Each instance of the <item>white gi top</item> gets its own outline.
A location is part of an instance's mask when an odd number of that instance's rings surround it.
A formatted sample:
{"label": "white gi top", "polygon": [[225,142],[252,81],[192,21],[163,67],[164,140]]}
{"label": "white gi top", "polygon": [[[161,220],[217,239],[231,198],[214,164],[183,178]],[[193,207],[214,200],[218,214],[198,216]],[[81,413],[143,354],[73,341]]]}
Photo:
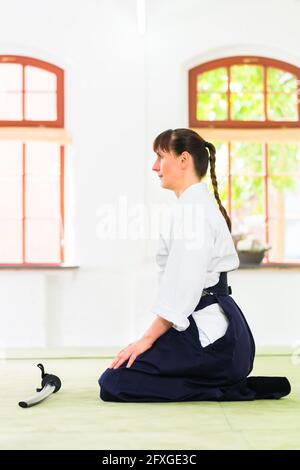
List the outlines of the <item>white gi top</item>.
{"label": "white gi top", "polygon": [[159,316],[173,323],[173,327],[179,331],[187,329],[190,323],[187,317],[192,313],[198,328],[200,341],[203,347],[211,343],[225,334],[228,324],[228,320],[219,304],[212,304],[198,311],[194,312],[202,294],[203,289],[217,284],[219,280],[219,272],[236,270],[239,266],[239,259],[229,230],[225,220],[207,186],[206,182],[201,182],[193,184],[183,191],[172,208],[169,221],[160,232],[159,248],[156,257],[157,264],[160,268],[159,277],[160,281],[156,299],[151,309],[151,313]]}

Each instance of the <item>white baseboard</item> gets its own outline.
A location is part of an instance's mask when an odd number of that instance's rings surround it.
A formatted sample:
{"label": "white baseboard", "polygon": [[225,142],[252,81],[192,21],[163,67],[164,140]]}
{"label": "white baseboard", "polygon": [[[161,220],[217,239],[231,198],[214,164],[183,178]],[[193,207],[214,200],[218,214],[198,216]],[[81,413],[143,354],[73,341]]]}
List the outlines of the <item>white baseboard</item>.
{"label": "white baseboard", "polygon": [[2,349],[1,358],[4,359],[43,359],[47,358],[52,359],[56,359],[63,358],[61,359],[84,358],[105,358],[114,357],[124,346],[118,348],[114,347],[90,348],[92,347],[80,348],[7,348],[4,352]]}
{"label": "white baseboard", "polygon": [[[0,352],[0,359],[35,359],[39,360],[47,358],[53,359],[98,358],[106,358],[115,357],[118,352],[124,347],[124,345],[119,347],[106,347],[66,348],[8,348]],[[257,356],[288,355],[288,356],[293,354],[294,350],[291,346],[257,346],[256,353]]]}

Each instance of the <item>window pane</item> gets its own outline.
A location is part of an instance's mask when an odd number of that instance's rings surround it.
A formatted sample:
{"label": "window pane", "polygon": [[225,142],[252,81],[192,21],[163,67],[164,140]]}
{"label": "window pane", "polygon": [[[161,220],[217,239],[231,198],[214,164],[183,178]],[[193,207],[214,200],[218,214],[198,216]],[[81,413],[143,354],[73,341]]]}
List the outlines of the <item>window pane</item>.
{"label": "window pane", "polygon": [[242,175],[242,174],[250,176],[250,175],[261,174],[263,173],[263,146],[261,143],[251,142],[231,142],[231,174],[234,175]]}
{"label": "window pane", "polygon": [[267,87],[268,91],[274,91],[287,93],[296,92],[297,88],[297,77],[289,72],[277,68],[267,67]]}
{"label": "window pane", "polygon": [[230,91],[233,92],[263,92],[263,66],[249,65],[235,65],[230,67]]}
{"label": "window pane", "polygon": [[26,195],[25,199],[26,205],[26,216],[31,218],[46,217],[59,217],[60,211],[60,180],[56,177],[41,178],[31,177],[26,177],[25,188],[26,186]]}
{"label": "window pane", "polygon": [[300,220],[293,220],[285,219],[285,247],[284,258],[290,261],[300,260],[300,246],[299,242],[300,238]]}
{"label": "window pane", "polygon": [[22,263],[22,220],[8,220],[0,218],[0,231],[1,235],[0,240],[0,263]]}
{"label": "window pane", "polygon": [[272,218],[281,219],[282,220],[286,218],[300,218],[300,177],[292,177],[270,176],[268,180],[269,204],[269,216]]}
{"label": "window pane", "polygon": [[4,141],[0,141],[0,263],[22,263],[22,215],[23,211],[22,206],[22,143],[18,142]]}
{"label": "window pane", "polygon": [[223,120],[227,119],[228,115],[227,106],[227,95],[219,93],[206,93],[198,93],[197,98],[197,120],[206,120],[210,121],[219,120]]}
{"label": "window pane", "polygon": [[0,141],[0,175],[5,176],[12,176],[21,175],[23,170],[22,169],[22,142],[4,141]]}
{"label": "window pane", "polygon": [[26,144],[26,174],[38,176],[39,175],[58,176],[60,173],[60,147],[58,144],[45,142],[31,142]]}
{"label": "window pane", "polygon": [[26,261],[29,262],[48,263],[60,262],[60,221],[57,219],[30,219],[26,221]]}
{"label": "window pane", "polygon": [[[228,195],[229,197],[228,188],[228,178],[226,177],[217,177],[218,187],[218,191],[222,204],[228,213],[229,216],[229,202]],[[208,173],[205,180],[208,186],[208,188],[214,199],[215,199],[214,192],[210,176],[208,171]],[[217,200],[216,203],[217,205]]]}
{"label": "window pane", "polygon": [[217,178],[223,177],[227,177],[228,175],[229,170],[228,165],[229,161],[228,156],[228,144],[223,142],[214,142],[214,143],[216,150],[216,174]]}
{"label": "window pane", "polygon": [[40,120],[53,121],[57,119],[56,93],[48,92],[50,93],[42,93],[27,92],[25,96],[25,118],[28,120]]}
{"label": "window pane", "polygon": [[[218,185],[218,191],[223,205],[229,213],[228,185],[228,144],[224,142],[213,142],[213,143],[216,149],[216,164],[215,168]],[[211,180],[209,168],[205,180],[212,195],[215,200],[214,192]]]}
{"label": "window pane", "polygon": [[288,143],[283,144],[271,143],[268,146],[269,151],[268,152],[269,155],[268,160],[269,174],[273,174],[292,173],[300,174],[300,145],[291,143],[287,144]]}
{"label": "window pane", "polygon": [[[0,176],[0,218],[13,218],[13,219],[22,217],[22,177],[8,177]],[[2,236],[1,231],[0,233],[0,239]]]}
{"label": "window pane", "polygon": [[271,94],[269,93],[267,97],[268,117],[271,120],[290,120],[297,121],[298,119],[297,97],[297,93],[291,94],[280,94],[282,93]]}
{"label": "window pane", "polygon": [[228,79],[227,70],[224,66],[220,68],[217,68],[213,70],[201,73],[197,78],[197,90],[202,92],[203,91],[223,92],[227,92],[228,86]]}
{"label": "window pane", "polygon": [[35,142],[31,142],[26,145],[26,215],[31,218],[48,217],[60,217],[60,148],[58,144]]}
{"label": "window pane", "polygon": [[16,120],[14,121],[22,120],[22,93],[17,93],[9,92],[11,93],[0,92],[0,120]]}
{"label": "window pane", "polygon": [[45,91],[47,92],[52,91],[56,92],[57,86],[57,78],[55,74],[37,67],[31,66],[25,66],[25,91]]}
{"label": "window pane", "polygon": [[237,93],[231,93],[230,101],[231,103],[231,120],[240,120],[244,121],[251,120],[264,120],[265,118],[264,114],[263,93],[246,93],[241,92]]}
{"label": "window pane", "polygon": [[274,262],[293,262],[300,261],[300,246],[299,242],[300,236],[300,220],[290,219],[270,219],[269,224],[269,242],[272,247],[269,253],[269,261]]}
{"label": "window pane", "polygon": [[265,242],[265,227],[264,204],[264,181],[262,177],[232,176],[231,181],[232,213],[233,233],[241,233],[254,235],[254,237],[262,242]]}
{"label": "window pane", "polygon": [[7,91],[22,92],[22,65],[18,64],[6,64],[0,63],[0,91]]}
{"label": "window pane", "polygon": [[299,232],[300,212],[300,177],[290,177],[270,176],[268,185],[269,193],[269,215],[270,219],[269,226],[269,242],[272,246],[270,253],[270,260],[277,261],[289,260],[293,258],[299,258],[299,242],[300,236]]}

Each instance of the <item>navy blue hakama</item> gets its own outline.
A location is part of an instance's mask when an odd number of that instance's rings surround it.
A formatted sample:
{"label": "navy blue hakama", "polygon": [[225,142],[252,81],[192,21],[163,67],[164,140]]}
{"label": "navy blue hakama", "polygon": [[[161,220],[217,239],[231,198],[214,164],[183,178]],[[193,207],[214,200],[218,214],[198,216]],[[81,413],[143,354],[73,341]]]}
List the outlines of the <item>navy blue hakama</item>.
{"label": "navy blue hakama", "polygon": [[100,398],[105,401],[128,402],[170,402],[193,401],[240,401],[260,399],[278,399],[289,394],[291,389],[289,381],[286,377],[248,377],[252,370],[255,354],[255,343],[249,326],[241,310],[232,297],[228,294],[230,287],[225,291],[217,288],[221,286],[221,279],[218,284],[206,290],[209,294],[202,296],[195,310],[199,310],[213,303],[219,302],[229,322],[225,335],[207,346],[202,347],[199,337],[198,329],[192,314],[188,317],[191,325],[185,330],[180,332],[172,327],[155,341],[151,348],[138,356],[130,368],[126,368],[127,361],[116,369],[107,368],[99,378],[100,392]]}

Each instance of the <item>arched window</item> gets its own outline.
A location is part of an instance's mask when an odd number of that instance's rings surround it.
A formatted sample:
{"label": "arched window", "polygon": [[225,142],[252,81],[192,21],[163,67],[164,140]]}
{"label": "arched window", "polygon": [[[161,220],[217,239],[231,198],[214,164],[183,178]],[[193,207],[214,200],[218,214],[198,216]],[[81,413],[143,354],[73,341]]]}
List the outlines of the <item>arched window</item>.
{"label": "arched window", "polygon": [[0,265],[61,265],[64,260],[64,130],[64,73],[62,69],[46,62],[31,58],[7,55],[0,57],[0,234]]}
{"label": "arched window", "polygon": [[233,234],[251,236],[273,246],[265,258],[264,263],[300,263],[300,166],[300,102],[299,97],[300,69],[290,64],[267,58],[248,56],[242,57],[238,56],[212,61],[193,68],[189,73],[189,126],[217,145],[217,158],[216,167],[222,200],[226,204],[233,223]]}
{"label": "arched window", "polygon": [[300,69],[284,62],[265,58],[253,57],[232,57],[213,61],[194,67],[189,73],[189,118],[191,127],[205,126],[224,127],[272,128],[285,126],[292,127],[300,127],[300,103],[298,99],[298,88],[300,77]]}
{"label": "arched window", "polygon": [[62,69],[46,62],[31,58],[14,56],[0,56],[0,124],[3,126],[35,126],[60,127],[64,127],[64,110],[63,101],[64,73]]}

